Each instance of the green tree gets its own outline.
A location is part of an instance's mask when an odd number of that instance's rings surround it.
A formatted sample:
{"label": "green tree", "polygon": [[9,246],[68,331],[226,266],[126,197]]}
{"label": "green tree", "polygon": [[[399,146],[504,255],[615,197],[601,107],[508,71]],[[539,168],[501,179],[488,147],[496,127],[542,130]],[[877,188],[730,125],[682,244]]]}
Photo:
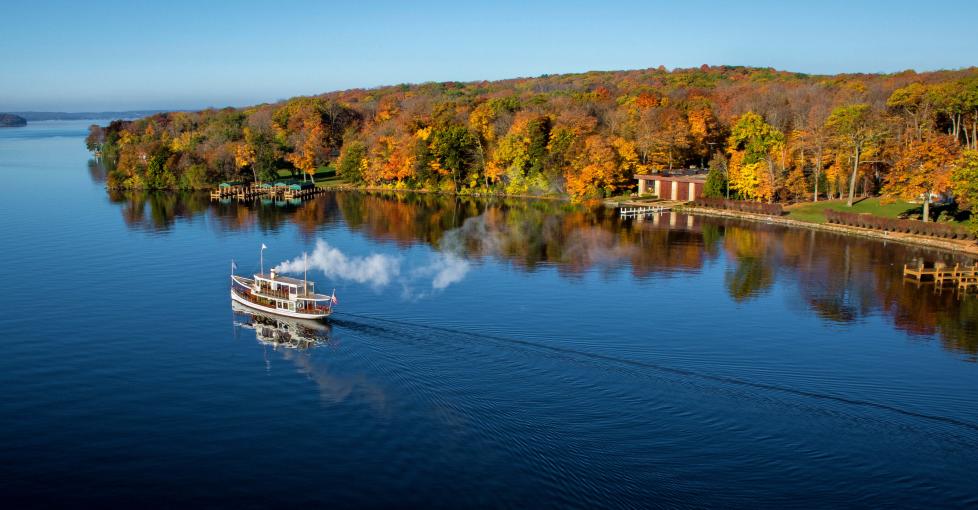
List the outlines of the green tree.
{"label": "green tree", "polygon": [[254,150],[254,158],[251,164],[254,176],[258,180],[264,182],[270,182],[276,180],[278,176],[277,171],[277,166],[281,153],[272,133],[264,130],[248,129],[244,129],[244,135],[246,144]]}
{"label": "green tree", "polygon": [[478,140],[465,126],[455,125],[450,125],[436,131],[432,136],[431,149],[436,169],[440,174],[448,176],[452,181],[455,192],[459,191],[459,182],[463,180],[469,171],[476,170],[476,164],[478,157],[479,144]]}
{"label": "green tree", "polygon": [[722,198],[727,196],[729,189],[727,177],[727,165],[726,158],[717,151],[709,161],[709,172],[704,187],[704,195],[713,198]]}
{"label": "green tree", "polygon": [[355,183],[359,183],[363,181],[363,168],[365,164],[367,156],[367,147],[362,141],[356,140],[346,144],[341,154],[337,168],[337,174],[349,181]]}
{"label": "green tree", "polygon": [[529,160],[529,176],[535,176],[538,174],[543,174],[548,154],[547,150],[552,124],[549,117],[543,116],[532,121],[527,124],[527,130],[529,137],[529,143],[527,149]]}

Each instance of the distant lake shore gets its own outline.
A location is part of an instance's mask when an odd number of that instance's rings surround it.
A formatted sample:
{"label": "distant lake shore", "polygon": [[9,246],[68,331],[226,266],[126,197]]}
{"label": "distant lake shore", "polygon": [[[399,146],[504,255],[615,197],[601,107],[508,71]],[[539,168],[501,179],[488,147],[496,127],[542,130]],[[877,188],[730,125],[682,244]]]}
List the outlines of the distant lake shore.
{"label": "distant lake shore", "polygon": [[27,119],[17,115],[12,114],[0,113],[0,127],[21,127],[27,125]]}

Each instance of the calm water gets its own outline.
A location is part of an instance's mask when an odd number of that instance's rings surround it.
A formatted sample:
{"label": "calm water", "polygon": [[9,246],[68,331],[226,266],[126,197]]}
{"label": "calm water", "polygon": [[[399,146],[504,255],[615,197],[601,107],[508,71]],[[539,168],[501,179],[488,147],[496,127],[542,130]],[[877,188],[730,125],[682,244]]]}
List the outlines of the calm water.
{"label": "calm water", "polygon": [[[0,496],[17,506],[106,505],[172,506],[189,503],[239,507],[316,503],[333,506],[778,507],[788,506],[965,507],[978,505],[978,304],[901,281],[900,265],[916,257],[954,259],[928,250],[750,223],[664,215],[656,221],[624,222],[601,210],[574,209],[562,203],[344,194],[326,195],[301,205],[213,205],[198,195],[107,194],[83,146],[85,122],[49,122],[0,131],[1,224],[7,289],[2,295],[0,376]],[[231,310],[227,275],[232,257],[243,274],[257,269],[262,241],[267,266],[311,254],[310,276],[326,291],[336,288],[341,310],[321,331],[289,330],[318,343],[300,348],[272,341],[277,326]]]}

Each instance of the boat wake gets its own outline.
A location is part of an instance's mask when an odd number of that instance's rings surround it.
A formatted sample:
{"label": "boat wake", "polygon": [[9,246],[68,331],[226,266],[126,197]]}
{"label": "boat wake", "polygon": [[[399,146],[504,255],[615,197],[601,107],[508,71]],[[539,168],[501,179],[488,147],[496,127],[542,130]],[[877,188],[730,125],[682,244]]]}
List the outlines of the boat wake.
{"label": "boat wake", "polygon": [[[712,374],[698,371],[584,351],[532,341],[436,326],[415,323],[401,320],[343,312],[340,319],[334,319],[334,324],[353,329],[369,328],[386,332],[386,328],[358,322],[345,321],[341,317],[350,317],[407,327],[452,334],[552,352],[575,358],[653,370],[680,376],[684,378],[692,378],[724,384],[775,392],[851,406],[876,409],[913,418],[942,423],[966,429],[972,432],[978,432],[978,423],[962,420],[956,418],[916,411],[885,403],[833,394],[811,391],[790,387],[752,381],[734,377]],[[431,335],[425,335],[426,340]]]}

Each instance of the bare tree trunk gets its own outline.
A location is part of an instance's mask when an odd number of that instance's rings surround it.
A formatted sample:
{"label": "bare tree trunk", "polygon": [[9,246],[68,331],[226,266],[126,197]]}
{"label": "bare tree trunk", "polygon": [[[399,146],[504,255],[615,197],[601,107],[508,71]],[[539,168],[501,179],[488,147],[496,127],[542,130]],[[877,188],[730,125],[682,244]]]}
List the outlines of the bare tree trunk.
{"label": "bare tree trunk", "polygon": [[821,171],[822,147],[819,143],[816,159],[816,164],[814,174],[814,192],[813,201],[816,202],[818,201],[818,189]]}
{"label": "bare tree trunk", "polygon": [[923,221],[926,222],[930,221],[929,216],[929,208],[931,193],[932,192],[928,191],[924,194],[923,215]]}
{"label": "bare tree trunk", "polygon": [[723,164],[725,179],[726,195],[726,199],[729,200],[730,198],[730,182],[729,165],[725,156],[723,158]]}
{"label": "bare tree trunk", "polygon": [[975,110],[975,116],[971,120],[971,149],[978,149],[978,110]]}
{"label": "bare tree trunk", "polygon": [[847,207],[852,207],[854,202],[854,198],[856,179],[858,173],[860,152],[861,148],[861,143],[857,143],[855,144],[853,169],[850,178],[848,200]]}

